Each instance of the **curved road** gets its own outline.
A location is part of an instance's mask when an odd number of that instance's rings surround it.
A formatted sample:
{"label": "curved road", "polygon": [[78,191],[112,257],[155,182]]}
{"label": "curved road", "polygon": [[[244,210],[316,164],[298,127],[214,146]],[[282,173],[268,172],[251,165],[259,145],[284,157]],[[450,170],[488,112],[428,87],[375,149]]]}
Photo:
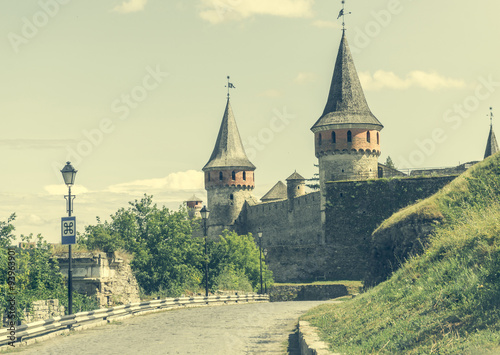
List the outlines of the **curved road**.
{"label": "curved road", "polygon": [[243,304],[195,308],[185,308],[138,316],[114,323],[73,333],[69,336],[59,336],[41,343],[22,348],[21,353],[32,354],[89,354],[191,354],[216,355],[257,354],[285,354],[288,343],[288,336],[293,333],[298,317],[311,308],[326,301],[312,301],[310,302],[288,302]]}

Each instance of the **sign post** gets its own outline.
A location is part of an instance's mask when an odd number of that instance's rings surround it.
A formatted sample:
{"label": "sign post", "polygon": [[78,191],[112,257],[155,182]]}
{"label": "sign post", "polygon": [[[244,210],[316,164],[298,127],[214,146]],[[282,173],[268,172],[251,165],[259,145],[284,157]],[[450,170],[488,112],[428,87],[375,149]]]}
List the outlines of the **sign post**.
{"label": "sign post", "polygon": [[62,241],[60,242],[64,245],[67,245],[76,244],[76,217],[72,216],[74,217],[62,217],[61,220],[61,235]]}

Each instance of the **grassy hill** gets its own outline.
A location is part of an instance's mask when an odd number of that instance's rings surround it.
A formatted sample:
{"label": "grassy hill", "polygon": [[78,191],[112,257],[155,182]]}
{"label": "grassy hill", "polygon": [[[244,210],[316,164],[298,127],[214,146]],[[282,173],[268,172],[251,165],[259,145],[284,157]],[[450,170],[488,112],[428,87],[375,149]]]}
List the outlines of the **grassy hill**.
{"label": "grassy hill", "polygon": [[324,305],[309,312],[304,318],[319,328],[322,336],[336,352],[351,354],[467,354],[500,353],[500,156],[498,154],[478,164],[432,197],[400,211],[383,223],[378,232],[391,229],[397,234],[397,228],[409,221],[430,220],[438,221],[428,239],[421,242],[422,248],[420,255],[411,257],[386,281],[354,299],[339,305]]}

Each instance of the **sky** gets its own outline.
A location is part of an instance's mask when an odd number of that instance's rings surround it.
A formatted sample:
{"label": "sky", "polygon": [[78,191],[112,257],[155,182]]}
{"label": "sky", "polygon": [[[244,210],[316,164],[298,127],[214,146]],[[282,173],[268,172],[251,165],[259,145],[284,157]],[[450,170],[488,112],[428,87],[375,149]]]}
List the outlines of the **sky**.
{"label": "sky", "polygon": [[[50,242],[60,241],[60,217],[66,215],[64,195],[68,192],[59,171],[69,160],[77,170],[74,211],[80,233],[99,216],[103,220],[144,194],[153,195],[155,203],[176,210],[192,193],[206,201],[201,170],[212,152],[226,103],[228,74],[235,87],[230,99],[247,155],[257,168],[255,195],[260,199],[277,181],[286,179],[295,170],[308,179],[316,172],[312,128],[324,109],[341,35],[340,0],[22,0],[1,0],[0,5],[0,221],[6,221],[10,213],[16,213],[16,234],[41,234]],[[445,167],[483,159],[489,127],[490,106],[500,116],[500,49],[498,45],[500,2],[488,0],[378,0],[362,1],[346,0],[347,37],[370,109],[382,123],[380,163],[390,156],[399,168]]]}

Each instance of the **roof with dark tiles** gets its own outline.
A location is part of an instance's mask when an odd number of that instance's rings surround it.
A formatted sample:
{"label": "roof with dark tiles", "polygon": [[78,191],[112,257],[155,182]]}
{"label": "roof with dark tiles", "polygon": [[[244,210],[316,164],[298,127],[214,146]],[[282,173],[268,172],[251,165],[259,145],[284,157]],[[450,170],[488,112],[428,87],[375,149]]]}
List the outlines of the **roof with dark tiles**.
{"label": "roof with dark tiles", "polygon": [[344,31],[342,37],[336,61],[329,94],[323,114],[314,125],[311,129],[314,132],[330,129],[346,128],[365,127],[380,130],[384,127],[372,113],[368,105],[360,82]]}
{"label": "roof with dark tiles", "polygon": [[286,179],[287,181],[292,180],[306,180],[305,178],[300,175],[300,174],[295,171],[295,172]]}
{"label": "roof with dark tiles", "polygon": [[206,165],[203,168],[204,171],[216,170],[226,168],[239,168],[245,170],[255,170],[256,168],[249,160],[245,152],[230,103],[229,98],[228,98],[224,114],[214,149],[210,158]]}
{"label": "roof with dark tiles", "polygon": [[493,126],[491,124],[486,148],[484,158],[486,158],[492,155],[493,155],[499,151],[499,147],[496,138],[495,134],[493,130]]}
{"label": "roof with dark tiles", "polygon": [[261,199],[262,202],[277,200],[285,200],[288,198],[287,195],[287,187],[282,181],[278,181]]}

